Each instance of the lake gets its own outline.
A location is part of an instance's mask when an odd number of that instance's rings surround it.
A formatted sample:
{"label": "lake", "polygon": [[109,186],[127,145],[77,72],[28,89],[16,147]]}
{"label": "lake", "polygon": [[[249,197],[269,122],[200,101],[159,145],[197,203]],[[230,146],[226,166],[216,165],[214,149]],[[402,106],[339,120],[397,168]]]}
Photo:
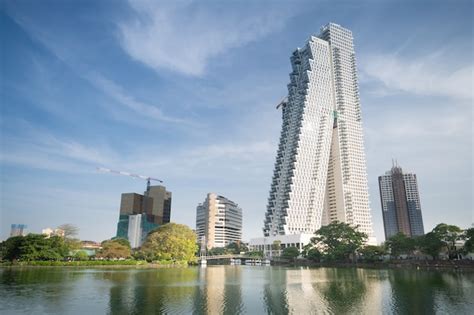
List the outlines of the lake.
{"label": "lake", "polygon": [[334,268],[297,268],[250,266],[209,266],[205,268],[198,267],[150,269],[93,269],[50,267],[0,268],[0,314],[222,314],[382,314],[472,314],[474,310],[474,273],[446,272],[415,270],[393,270]]}

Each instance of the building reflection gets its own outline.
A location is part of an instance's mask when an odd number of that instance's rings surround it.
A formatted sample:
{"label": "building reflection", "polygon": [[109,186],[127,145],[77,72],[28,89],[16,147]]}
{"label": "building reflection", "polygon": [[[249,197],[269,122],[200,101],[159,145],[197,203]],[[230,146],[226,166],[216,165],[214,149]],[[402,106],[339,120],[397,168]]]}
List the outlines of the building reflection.
{"label": "building reflection", "polygon": [[198,314],[240,314],[244,311],[241,290],[241,273],[242,271],[240,267],[218,266],[207,266],[209,267],[200,269],[198,290],[196,291],[193,306],[193,313]]}

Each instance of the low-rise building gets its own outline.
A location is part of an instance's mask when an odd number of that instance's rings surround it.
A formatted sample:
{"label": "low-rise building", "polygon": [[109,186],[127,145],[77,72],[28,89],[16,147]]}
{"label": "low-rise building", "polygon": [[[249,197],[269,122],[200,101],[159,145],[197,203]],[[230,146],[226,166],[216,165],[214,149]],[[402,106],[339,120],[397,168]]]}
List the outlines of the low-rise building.
{"label": "low-rise building", "polygon": [[280,256],[282,252],[285,248],[291,247],[295,247],[299,249],[300,253],[302,252],[305,245],[309,244],[311,240],[314,236],[314,234],[298,234],[278,235],[256,238],[250,240],[249,245],[249,250],[254,251],[259,251],[263,252],[265,257],[269,257]]}

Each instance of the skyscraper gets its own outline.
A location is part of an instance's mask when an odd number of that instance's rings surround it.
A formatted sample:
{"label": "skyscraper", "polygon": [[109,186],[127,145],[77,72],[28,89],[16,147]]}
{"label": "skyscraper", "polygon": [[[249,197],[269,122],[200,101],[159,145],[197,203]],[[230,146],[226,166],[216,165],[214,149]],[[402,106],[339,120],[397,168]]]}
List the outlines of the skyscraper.
{"label": "skyscraper", "polygon": [[203,242],[208,250],[215,247],[224,247],[231,243],[240,242],[242,237],[242,209],[234,202],[222,196],[213,193],[209,193],[204,202],[198,205],[196,211],[196,232],[199,242]]}
{"label": "skyscraper", "polygon": [[263,229],[265,236],[283,235],[304,233],[311,234],[324,225],[337,221],[359,226],[359,230],[369,235],[369,242],[374,242],[369,200],[357,75],[352,32],[336,24],[330,23],[321,28],[319,36],[312,36],[303,48],[296,49],[290,58],[292,67],[287,99],[280,104],[283,121],[281,134]]}
{"label": "skyscraper", "polygon": [[150,231],[162,225],[170,222],[171,204],[171,192],[167,191],[164,186],[159,185],[157,186],[151,186],[143,195],[134,193],[126,193],[122,194],[121,200],[119,220],[117,227],[117,237],[125,238],[129,240],[133,248],[141,245]]}
{"label": "skyscraper", "polygon": [[384,224],[385,238],[387,239],[400,232],[408,236],[418,236],[424,234],[424,230],[416,174],[408,173],[404,174],[402,170],[398,165],[394,165],[390,171],[387,171],[385,175],[379,176],[379,186]]}

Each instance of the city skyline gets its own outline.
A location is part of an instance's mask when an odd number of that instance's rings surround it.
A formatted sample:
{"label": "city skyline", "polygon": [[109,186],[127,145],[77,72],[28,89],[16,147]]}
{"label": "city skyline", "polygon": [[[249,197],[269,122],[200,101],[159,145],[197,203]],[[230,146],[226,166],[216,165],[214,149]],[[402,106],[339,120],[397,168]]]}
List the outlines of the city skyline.
{"label": "city skyline", "polygon": [[330,23],[321,27],[320,35],[314,36],[301,48],[296,49],[291,56],[292,70],[288,87],[288,98],[278,106],[282,111],[282,128],[264,226],[264,235],[268,236],[306,233],[311,235],[322,227],[336,221],[350,224],[368,235],[369,243],[376,243],[373,232],[369,202],[362,125],[362,118],[357,75],[356,59],[352,32],[338,24]]}
{"label": "city skyline", "polygon": [[301,1],[275,4],[234,2],[224,9],[220,3],[199,4],[195,2],[163,3],[115,1],[89,2],[72,7],[58,1],[31,2],[3,1],[0,11],[3,43],[2,49],[1,191],[0,239],[7,239],[12,223],[26,223],[30,232],[40,232],[43,227],[71,223],[78,225],[80,239],[104,240],[115,235],[121,192],[127,191],[143,192],[143,182],[124,177],[102,176],[95,171],[96,167],[108,167],[160,177],[173,194],[172,221],[194,226],[195,206],[208,191],[216,191],[237,201],[244,211],[243,240],[260,237],[279,134],[281,115],[274,107],[286,93],[287,75],[290,71],[288,57],[296,47],[318,33],[319,27],[332,20],[354,32],[358,62],[371,207],[375,233],[379,242],[384,239],[377,179],[392,158],[397,158],[406,170],[417,173],[422,198],[425,230],[429,231],[440,221],[465,227],[472,225],[472,50],[472,4],[468,1],[403,3],[366,1],[357,4]]}

